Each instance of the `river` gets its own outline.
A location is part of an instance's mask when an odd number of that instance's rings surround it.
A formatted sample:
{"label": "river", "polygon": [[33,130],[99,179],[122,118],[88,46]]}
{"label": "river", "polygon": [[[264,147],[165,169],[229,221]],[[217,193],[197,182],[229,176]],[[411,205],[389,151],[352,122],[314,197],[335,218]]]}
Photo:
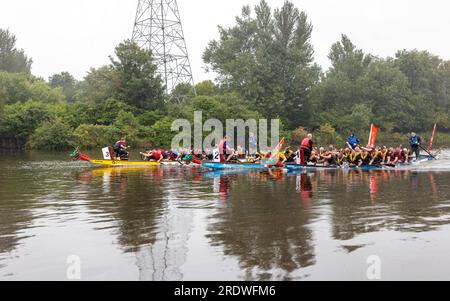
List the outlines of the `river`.
{"label": "river", "polygon": [[67,153],[36,153],[2,154],[0,180],[0,280],[68,280],[68,272],[76,261],[80,280],[399,280],[450,280],[450,165],[450,151],[443,151],[440,160],[398,170],[363,171],[328,171],[301,173],[265,172],[233,173],[208,172],[195,167],[94,168],[83,162],[70,162]]}

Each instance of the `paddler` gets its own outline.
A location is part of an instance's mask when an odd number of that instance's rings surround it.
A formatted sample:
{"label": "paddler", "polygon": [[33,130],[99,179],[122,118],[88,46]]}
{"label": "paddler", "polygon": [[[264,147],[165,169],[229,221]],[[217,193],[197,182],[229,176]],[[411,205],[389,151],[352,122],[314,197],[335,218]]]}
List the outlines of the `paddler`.
{"label": "paddler", "polygon": [[113,148],[115,153],[115,157],[120,160],[123,157],[121,156],[128,157],[129,152],[128,154],[127,150],[126,141],[124,137],[115,143]]}
{"label": "paddler", "polygon": [[360,167],[364,165],[369,165],[369,162],[370,164],[372,158],[369,152],[366,148],[362,148],[362,151],[360,153],[360,158],[358,166]]}
{"label": "paddler", "polygon": [[421,137],[417,135],[417,133],[416,132],[412,132],[410,137],[409,140],[411,150],[411,154],[415,153],[416,160],[419,160],[420,154]]}
{"label": "paddler", "polygon": [[406,163],[410,162],[410,155],[411,153],[409,149],[405,148],[404,147],[402,154],[403,152],[404,162]]}
{"label": "paddler", "polygon": [[392,147],[389,148],[387,164],[391,164],[394,165],[399,161],[398,152]]}
{"label": "paddler", "polygon": [[329,166],[334,163],[333,157],[332,156],[329,152],[325,151],[325,149],[324,147],[320,147],[319,150],[319,162],[322,162],[324,166]]}
{"label": "paddler", "polygon": [[287,160],[286,155],[285,157],[284,153],[279,153],[278,156],[278,160],[276,166],[281,168],[284,167]]}
{"label": "paddler", "polygon": [[356,148],[352,150],[351,149],[349,156],[347,158],[347,162],[350,164],[348,165],[354,166],[359,165],[360,157],[360,155]]}
{"label": "paddler", "polygon": [[220,142],[219,144],[219,148],[220,160],[221,163],[225,163],[227,160],[227,155],[232,155],[233,153],[233,152],[229,146],[229,136],[225,136]]}
{"label": "paddler", "polygon": [[290,147],[287,147],[284,152],[284,156],[286,157],[286,162],[290,163],[294,163],[296,158],[296,155]]}

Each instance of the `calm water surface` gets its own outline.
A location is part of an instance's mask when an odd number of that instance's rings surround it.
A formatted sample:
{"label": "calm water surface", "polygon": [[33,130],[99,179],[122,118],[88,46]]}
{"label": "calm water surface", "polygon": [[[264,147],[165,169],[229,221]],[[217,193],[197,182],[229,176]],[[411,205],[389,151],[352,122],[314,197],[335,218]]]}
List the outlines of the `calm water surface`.
{"label": "calm water surface", "polygon": [[67,280],[68,257],[74,255],[81,259],[82,280],[367,280],[368,256],[375,255],[380,258],[382,280],[450,280],[450,151],[442,153],[443,160],[401,170],[365,172],[324,171],[320,172],[287,174],[279,172],[226,173],[206,172],[200,168],[183,167],[121,168],[93,168],[82,162],[70,163],[67,154],[28,153],[15,155],[3,154],[0,166],[0,280]]}

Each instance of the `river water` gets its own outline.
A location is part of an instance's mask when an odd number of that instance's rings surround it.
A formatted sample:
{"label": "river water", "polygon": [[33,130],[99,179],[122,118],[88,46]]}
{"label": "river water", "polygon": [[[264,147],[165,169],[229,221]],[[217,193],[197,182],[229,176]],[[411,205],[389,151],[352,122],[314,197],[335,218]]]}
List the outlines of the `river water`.
{"label": "river water", "polygon": [[402,280],[450,280],[450,150],[441,153],[441,160],[399,170],[365,171],[328,171],[286,174],[281,172],[219,173],[191,167],[116,168],[94,168],[83,162],[69,162],[67,153],[39,153],[3,154],[0,166],[0,280],[68,280],[75,265],[76,279],[87,280]]}

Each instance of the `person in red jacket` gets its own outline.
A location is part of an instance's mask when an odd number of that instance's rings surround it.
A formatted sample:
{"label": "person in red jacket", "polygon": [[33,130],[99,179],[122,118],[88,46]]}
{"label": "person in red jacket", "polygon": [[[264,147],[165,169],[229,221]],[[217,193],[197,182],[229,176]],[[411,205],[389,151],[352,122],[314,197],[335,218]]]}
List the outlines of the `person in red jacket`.
{"label": "person in red jacket", "polygon": [[300,151],[301,157],[300,155],[302,165],[307,164],[310,160],[311,154],[313,147],[313,142],[312,140],[313,136],[310,132],[305,139],[304,137],[300,147]]}

